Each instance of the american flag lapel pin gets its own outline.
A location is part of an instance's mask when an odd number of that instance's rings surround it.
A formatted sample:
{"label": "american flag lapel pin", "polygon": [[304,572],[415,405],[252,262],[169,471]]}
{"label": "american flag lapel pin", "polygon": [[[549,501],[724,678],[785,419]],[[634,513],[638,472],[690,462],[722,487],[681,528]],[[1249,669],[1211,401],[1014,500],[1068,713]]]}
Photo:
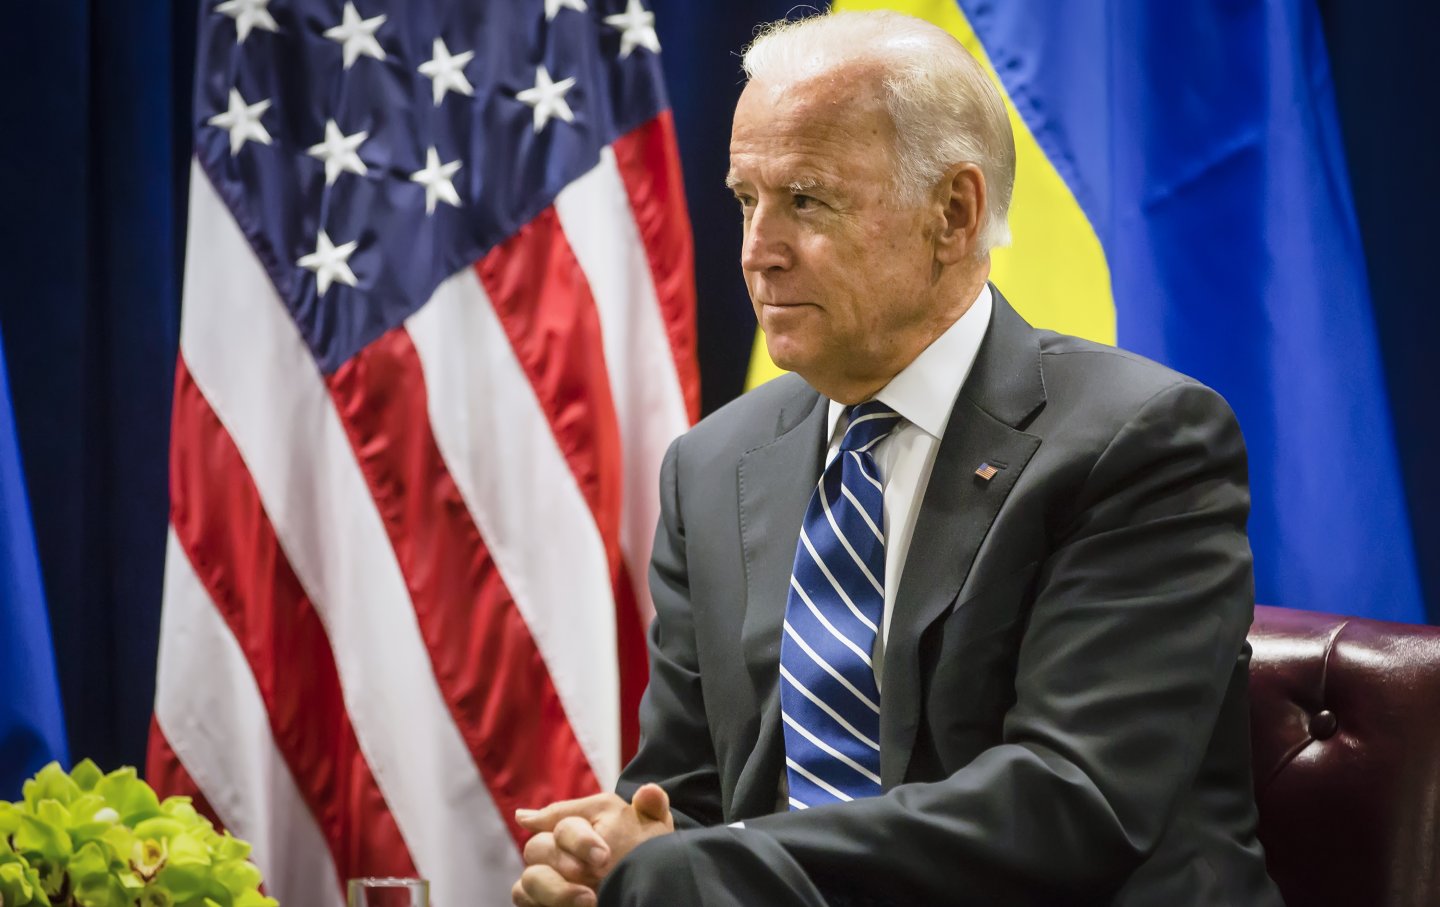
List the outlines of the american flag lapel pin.
{"label": "american flag lapel pin", "polygon": [[993,465],[988,462],[983,462],[975,471],[975,476],[986,482],[990,481],[1000,470],[1004,468],[1003,465]]}

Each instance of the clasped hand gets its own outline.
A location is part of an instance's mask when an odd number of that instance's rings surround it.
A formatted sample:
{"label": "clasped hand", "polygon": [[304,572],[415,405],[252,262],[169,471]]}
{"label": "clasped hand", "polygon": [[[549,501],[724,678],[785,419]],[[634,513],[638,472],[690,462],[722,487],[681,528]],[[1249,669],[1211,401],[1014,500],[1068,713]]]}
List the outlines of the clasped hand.
{"label": "clasped hand", "polygon": [[596,907],[596,888],[618,861],[647,839],[675,831],[667,793],[656,784],[645,784],[637,790],[630,804],[611,792],[555,803],[538,810],[516,810],[516,819],[523,829],[537,833],[524,846],[525,871],[512,888],[512,903],[518,907]]}

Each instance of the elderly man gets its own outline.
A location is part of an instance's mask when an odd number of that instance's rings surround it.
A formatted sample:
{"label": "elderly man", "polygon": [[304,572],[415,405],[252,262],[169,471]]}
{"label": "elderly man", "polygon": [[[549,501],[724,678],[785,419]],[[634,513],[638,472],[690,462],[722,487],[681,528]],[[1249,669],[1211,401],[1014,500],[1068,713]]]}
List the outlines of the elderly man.
{"label": "elderly man", "polygon": [[1047,904],[1279,905],[1258,844],[1248,751],[1246,635],[1253,604],[1244,441],[1224,400],[1197,382],[1126,352],[1030,328],[988,281],[990,248],[1005,241],[1014,147],[1001,99],[975,60],[941,30],[897,14],[851,13],[774,25],[746,51],[747,83],[735,113],[728,180],[744,215],[743,270],[772,358],[792,372],[710,416],[671,447],[662,472],[663,511],[652,564],[651,684],[642,707],[643,744],[613,794],[553,805],[516,817],[533,832],[515,904],[636,905]]}

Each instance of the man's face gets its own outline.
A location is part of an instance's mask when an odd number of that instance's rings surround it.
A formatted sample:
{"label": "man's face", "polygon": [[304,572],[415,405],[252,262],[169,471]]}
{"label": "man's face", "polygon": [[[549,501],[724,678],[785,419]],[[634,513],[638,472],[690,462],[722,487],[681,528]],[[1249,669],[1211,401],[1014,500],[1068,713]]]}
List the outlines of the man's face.
{"label": "man's face", "polygon": [[858,390],[873,394],[936,335],[934,236],[945,222],[941,205],[900,207],[894,182],[894,127],[872,78],[829,75],[785,87],[752,82],[742,93],[734,118],[728,182],[742,206],[744,234],[741,261],[753,305],[772,359],[837,400]]}

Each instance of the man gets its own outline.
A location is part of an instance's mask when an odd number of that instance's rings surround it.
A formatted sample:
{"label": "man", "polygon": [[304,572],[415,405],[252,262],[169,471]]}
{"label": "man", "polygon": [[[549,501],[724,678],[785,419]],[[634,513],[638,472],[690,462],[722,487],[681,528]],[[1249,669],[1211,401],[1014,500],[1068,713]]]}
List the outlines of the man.
{"label": "man", "polygon": [[1246,636],[1253,604],[1244,446],[1232,414],[1217,394],[1185,377],[1122,351],[1030,328],[987,281],[990,248],[1003,241],[1015,156],[1003,104],[979,66],[944,32],[898,14],[829,15],[770,27],[746,53],[747,84],[735,112],[729,180],[744,214],[743,270],[772,358],[792,372],[713,414],[671,447],[662,471],[662,514],[652,566],[651,684],[642,707],[643,745],[611,794],[517,815],[533,831],[515,904],[592,904],[619,905],[1054,904],[1279,905],[1257,841],[1248,752]]}

